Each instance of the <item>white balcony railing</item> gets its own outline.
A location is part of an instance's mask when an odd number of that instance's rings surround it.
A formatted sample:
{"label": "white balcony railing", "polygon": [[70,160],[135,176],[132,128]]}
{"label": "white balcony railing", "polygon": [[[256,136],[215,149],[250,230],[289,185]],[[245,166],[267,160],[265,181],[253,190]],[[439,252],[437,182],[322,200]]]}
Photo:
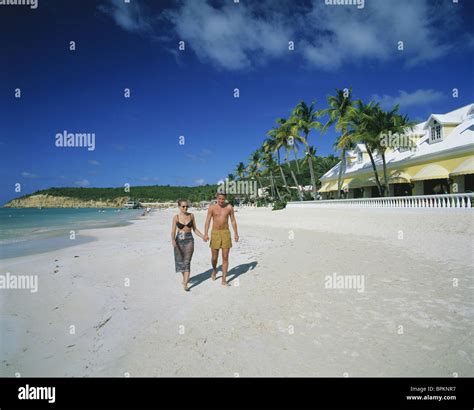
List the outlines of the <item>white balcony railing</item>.
{"label": "white balcony railing", "polygon": [[334,200],[322,200],[289,202],[286,208],[309,207],[336,207],[391,208],[472,208],[473,204],[473,193],[462,193],[458,194],[427,195],[415,196],[390,197],[374,198],[361,198]]}

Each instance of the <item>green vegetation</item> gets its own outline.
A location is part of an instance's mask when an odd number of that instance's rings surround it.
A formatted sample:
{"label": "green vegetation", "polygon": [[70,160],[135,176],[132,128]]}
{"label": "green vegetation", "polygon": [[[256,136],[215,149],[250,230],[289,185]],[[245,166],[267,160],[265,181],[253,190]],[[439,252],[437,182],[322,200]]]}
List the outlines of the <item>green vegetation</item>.
{"label": "green vegetation", "polygon": [[[385,155],[387,147],[382,143],[384,134],[401,135],[405,134],[408,130],[412,130],[416,123],[408,119],[408,117],[399,113],[399,105],[394,106],[390,111],[384,111],[379,104],[372,101],[368,104],[365,104],[359,100],[353,106],[349,108],[346,115],[342,120],[350,143],[355,144],[360,143],[364,145],[370,158],[375,179],[379,192],[380,196],[389,196],[388,178]],[[381,158],[383,167],[383,180],[379,177],[375,162],[375,157]]]}
{"label": "green vegetation", "polygon": [[131,200],[143,202],[161,202],[176,201],[179,199],[186,199],[192,202],[207,201],[213,199],[217,190],[217,185],[206,185],[194,187],[174,186],[167,185],[163,186],[131,186],[129,192],[126,192],[124,188],[74,188],[70,187],[60,188],[52,188],[38,191],[31,195],[46,195],[75,198],[86,201],[111,200],[121,197],[130,197]]}
{"label": "green vegetation", "polygon": [[272,210],[274,211],[276,210],[280,210],[285,208],[286,207],[286,203],[287,202],[278,200],[274,202]]}
{"label": "green vegetation", "polygon": [[[405,116],[399,113],[399,105],[394,106],[390,111],[384,111],[377,102],[366,104],[359,100],[352,100],[352,88],[342,90],[337,88],[335,95],[327,97],[327,108],[316,110],[314,101],[309,105],[303,101],[299,102],[287,118],[277,118],[275,127],[270,130],[259,148],[251,153],[247,166],[242,161],[236,166],[234,179],[255,179],[259,187],[266,191],[266,202],[297,200],[311,200],[317,198],[317,191],[321,184],[320,177],[341,161],[338,178],[338,197],[340,197],[342,186],[342,176],[345,170],[346,153],[358,144],[364,144],[371,161],[376,182],[381,196],[389,194],[385,155],[386,147],[381,143],[385,134],[403,134],[414,127],[414,123]],[[326,157],[316,156],[316,149],[309,143],[309,137],[318,131],[322,137],[332,125],[339,134],[334,144],[335,151],[339,152],[339,159],[332,155]],[[375,164],[375,158],[380,158],[383,166],[383,180],[378,174]],[[256,202],[254,198],[246,197],[243,202]],[[299,157],[300,148],[305,149]],[[310,189],[302,189],[308,185]]]}

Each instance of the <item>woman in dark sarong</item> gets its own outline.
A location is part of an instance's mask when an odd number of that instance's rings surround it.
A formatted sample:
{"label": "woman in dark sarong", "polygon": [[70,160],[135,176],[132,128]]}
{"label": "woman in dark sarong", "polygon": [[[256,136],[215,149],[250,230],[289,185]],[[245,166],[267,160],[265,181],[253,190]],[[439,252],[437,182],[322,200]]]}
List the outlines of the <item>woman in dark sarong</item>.
{"label": "woman in dark sarong", "polygon": [[181,272],[183,276],[183,285],[185,291],[189,291],[188,283],[190,275],[190,269],[191,261],[194,250],[194,239],[192,233],[193,230],[200,238],[204,239],[203,234],[197,229],[194,217],[194,215],[188,212],[188,202],[185,200],[179,200],[178,205],[180,210],[179,214],[173,217],[171,236],[174,249],[175,267],[176,272]]}

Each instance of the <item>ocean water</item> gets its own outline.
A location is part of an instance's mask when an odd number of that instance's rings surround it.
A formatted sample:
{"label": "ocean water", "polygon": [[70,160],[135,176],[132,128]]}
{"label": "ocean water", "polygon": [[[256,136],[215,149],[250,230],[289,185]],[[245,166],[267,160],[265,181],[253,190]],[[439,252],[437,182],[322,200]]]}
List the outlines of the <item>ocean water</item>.
{"label": "ocean water", "polygon": [[[102,210],[89,208],[28,208],[22,209],[0,208],[0,258],[7,258],[43,252],[64,247],[71,246],[90,241],[88,237],[81,236],[80,231],[84,229],[109,227],[125,225],[142,214],[143,210],[137,209],[106,209]],[[70,240],[70,230],[75,231],[76,240]]]}

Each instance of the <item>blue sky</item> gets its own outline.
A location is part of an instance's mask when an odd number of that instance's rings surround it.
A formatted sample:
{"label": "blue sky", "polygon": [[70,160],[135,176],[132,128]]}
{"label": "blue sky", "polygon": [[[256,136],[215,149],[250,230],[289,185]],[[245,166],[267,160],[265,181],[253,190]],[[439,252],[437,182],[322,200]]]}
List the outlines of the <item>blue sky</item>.
{"label": "blue sky", "polygon": [[[474,32],[468,20],[474,8],[465,0],[455,3],[451,0],[365,0],[363,9],[353,5],[329,5],[323,0],[239,0],[188,0],[178,1],[100,0],[39,0],[36,9],[25,6],[0,6],[0,23],[4,33],[0,38],[0,145],[2,158],[0,203],[16,197],[15,183],[22,183],[22,195],[53,186],[105,187],[129,185],[194,185],[216,182],[234,170],[239,161],[246,162],[252,151],[259,147],[278,117],[286,117],[300,100],[316,101],[316,108],[324,108],[327,96],[337,88],[352,87],[355,98],[380,100],[387,107],[400,102],[402,112],[415,119],[426,119],[430,113],[442,113],[474,102],[473,71]],[[74,133],[95,132],[95,150],[55,147],[55,135],[65,130]],[[336,133],[332,130],[323,136],[315,132],[309,139],[320,155],[330,154]],[[124,88],[131,89],[131,98],[124,98]],[[76,51],[69,50],[70,41],[76,41]],[[179,41],[185,41],[185,51],[178,50]],[[460,90],[457,99],[452,96],[452,88]],[[234,98],[234,88],[239,88],[240,98]],[[288,50],[288,41],[294,41],[294,50]],[[179,136],[185,136],[185,145],[179,145]],[[21,89],[21,98],[15,98],[16,88]],[[403,50],[398,49],[399,41],[403,41]]]}

